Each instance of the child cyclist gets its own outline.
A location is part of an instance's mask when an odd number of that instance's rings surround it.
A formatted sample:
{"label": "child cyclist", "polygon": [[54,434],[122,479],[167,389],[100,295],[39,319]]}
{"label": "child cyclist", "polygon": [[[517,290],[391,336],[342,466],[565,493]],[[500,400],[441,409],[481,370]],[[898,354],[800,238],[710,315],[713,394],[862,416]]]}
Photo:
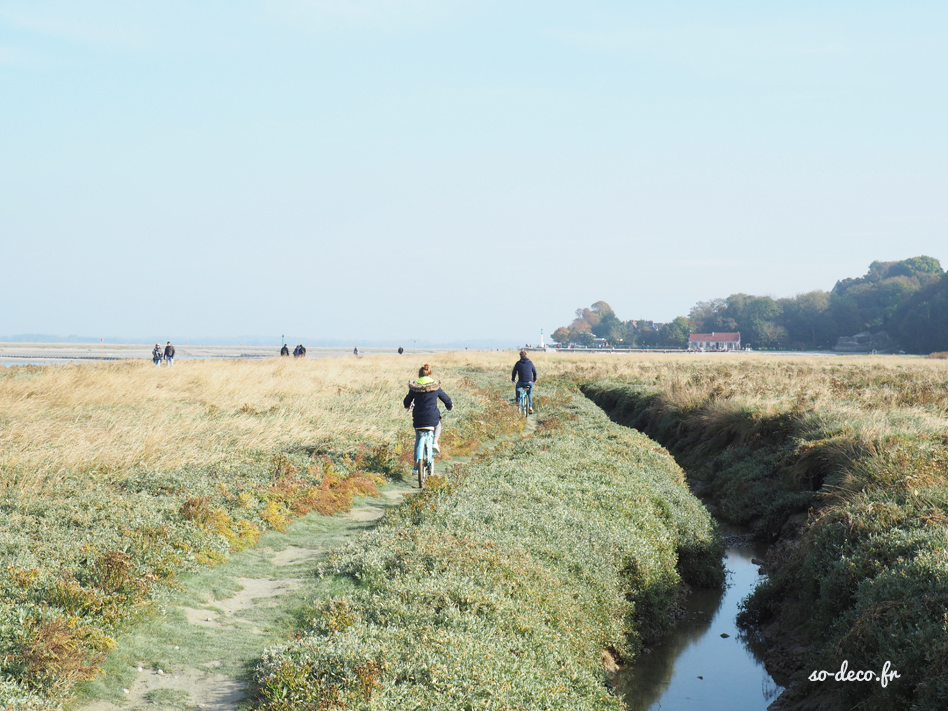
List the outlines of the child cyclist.
{"label": "child cyclist", "polygon": [[434,452],[440,452],[439,441],[441,430],[441,417],[438,405],[438,399],[445,403],[448,412],[454,408],[449,396],[441,389],[440,384],[431,377],[431,366],[426,364],[419,369],[417,381],[409,382],[409,391],[402,402],[407,411],[414,404],[413,413],[413,424],[416,431],[416,449],[421,435],[418,429],[423,428],[434,427]]}

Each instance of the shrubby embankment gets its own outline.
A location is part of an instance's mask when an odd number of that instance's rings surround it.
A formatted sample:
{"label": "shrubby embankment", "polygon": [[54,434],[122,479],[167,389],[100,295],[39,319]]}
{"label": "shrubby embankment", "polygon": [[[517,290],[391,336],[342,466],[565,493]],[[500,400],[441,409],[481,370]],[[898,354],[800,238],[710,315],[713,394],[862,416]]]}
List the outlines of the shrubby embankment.
{"label": "shrubby embankment", "polygon": [[333,559],[324,573],[351,581],[350,594],[314,604],[309,628],[298,640],[267,652],[257,676],[265,710],[278,711],[303,708],[442,709],[620,709],[622,704],[605,690],[602,654],[632,660],[643,641],[658,636],[668,623],[668,611],[683,582],[708,586],[722,583],[722,545],[707,511],[686,489],[683,473],[667,453],[644,436],[617,426],[576,391],[563,387],[545,400],[539,427],[529,439],[506,442],[444,480],[440,489],[418,495]]}
{"label": "shrubby embankment", "polygon": [[[767,634],[773,645],[808,650],[795,658],[796,682],[781,701],[784,707],[825,708],[850,707],[941,710],[948,695],[948,468],[948,371],[932,362],[886,365],[882,360],[819,364],[730,359],[716,362],[705,360],[631,368],[618,380],[587,384],[583,391],[618,421],[641,429],[673,450],[724,519],[751,525],[760,539],[777,542],[768,564],[770,576],[747,602],[742,621]],[[880,672],[888,661],[902,676],[885,687],[878,683],[809,682],[811,670],[837,671],[845,659],[849,669]]]}

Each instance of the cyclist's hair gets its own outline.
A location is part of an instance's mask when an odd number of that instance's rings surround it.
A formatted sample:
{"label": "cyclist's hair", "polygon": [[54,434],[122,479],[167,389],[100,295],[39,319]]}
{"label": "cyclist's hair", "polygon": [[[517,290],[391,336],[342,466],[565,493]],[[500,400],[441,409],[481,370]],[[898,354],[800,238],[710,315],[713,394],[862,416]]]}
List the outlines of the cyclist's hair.
{"label": "cyclist's hair", "polygon": [[425,364],[418,370],[419,377],[431,376],[431,368],[429,364]]}
{"label": "cyclist's hair", "polygon": [[524,350],[520,350],[519,355],[521,356],[519,357],[526,358],[527,356],[527,352]]}

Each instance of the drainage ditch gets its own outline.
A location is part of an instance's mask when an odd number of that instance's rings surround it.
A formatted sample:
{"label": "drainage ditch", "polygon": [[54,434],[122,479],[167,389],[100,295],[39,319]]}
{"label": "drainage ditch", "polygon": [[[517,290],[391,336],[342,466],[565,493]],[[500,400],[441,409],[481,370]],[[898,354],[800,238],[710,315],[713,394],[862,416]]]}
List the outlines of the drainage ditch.
{"label": "drainage ditch", "polygon": [[759,564],[766,554],[767,546],[751,541],[749,533],[725,527],[727,584],[724,590],[700,589],[692,591],[676,614],[677,622],[660,641],[639,656],[634,665],[618,672],[614,683],[630,711],[656,711],[660,709],[700,709],[704,711],[764,711],[785,688],[764,669],[762,644],[737,627],[736,618],[742,601],[750,594],[761,579]]}

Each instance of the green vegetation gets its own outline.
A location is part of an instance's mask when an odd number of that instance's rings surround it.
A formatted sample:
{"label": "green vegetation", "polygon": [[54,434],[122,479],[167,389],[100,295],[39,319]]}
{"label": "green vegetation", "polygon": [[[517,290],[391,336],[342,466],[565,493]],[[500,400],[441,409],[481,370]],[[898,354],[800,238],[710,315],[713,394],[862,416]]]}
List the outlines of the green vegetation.
{"label": "green vegetation", "polygon": [[[715,502],[723,519],[752,525],[759,538],[778,541],[768,565],[772,573],[747,602],[742,622],[808,643],[809,650],[795,661],[799,672],[786,700],[799,701],[809,694],[836,694],[832,707],[892,708],[931,711],[943,708],[948,694],[948,618],[944,615],[948,591],[948,442],[945,416],[948,411],[948,374],[931,360],[913,367],[885,367],[876,362],[847,365],[748,361],[728,363],[700,362],[650,368],[646,365],[622,382],[598,382],[583,389],[616,420],[636,427],[669,446],[690,471],[701,492]],[[902,677],[884,688],[878,683],[813,684],[805,680],[811,670],[837,671],[845,659],[850,669],[880,672],[888,660]]]}
{"label": "green vegetation", "polygon": [[[524,439],[507,384],[511,354],[447,354],[432,361],[457,407],[441,442],[452,456],[474,455],[471,464],[443,465],[438,489],[412,497],[322,568],[323,577],[294,599],[292,612],[250,619],[266,632],[257,646],[270,645],[256,671],[257,704],[268,711],[302,708],[618,708],[603,684],[602,653],[627,661],[669,624],[668,609],[685,586],[720,583],[720,545],[705,509],[688,492],[679,466],[655,442],[610,421],[577,390],[580,386],[617,421],[635,425],[673,450],[724,518],[752,526],[760,539],[775,540],[768,580],[747,604],[744,622],[809,648],[797,661],[801,681],[790,689],[791,700],[817,688],[801,680],[813,669],[881,669],[888,660],[902,676],[892,684],[818,684],[836,706],[934,711],[948,694],[948,628],[943,605],[948,596],[948,438],[948,373],[945,359],[781,359],[749,356],[594,356],[563,353],[536,355],[544,381],[537,430]],[[232,648],[227,673],[255,658],[252,640],[194,638],[173,653],[164,632],[146,639],[138,633],[187,622],[158,611],[175,594],[207,609],[229,583],[198,573],[236,555],[266,578],[254,549],[264,532],[278,531],[308,512],[335,513],[409,468],[411,429],[400,404],[405,361],[381,357],[328,362],[188,363],[162,371],[141,363],[0,372],[0,506],[0,708],[49,709],[72,694],[76,684],[102,685],[102,696],[122,693],[99,669],[130,669],[130,659],[171,666],[222,643]],[[162,705],[186,705],[186,698],[165,695]],[[284,645],[273,640],[294,630],[299,636]],[[146,654],[149,639],[164,643]]]}
{"label": "green vegetation", "polygon": [[16,708],[48,708],[38,699],[67,697],[75,683],[95,679],[107,652],[115,648],[117,633],[154,615],[153,600],[158,588],[173,585],[180,572],[222,562],[234,551],[256,544],[263,530],[283,530],[292,519],[312,510],[327,514],[347,507],[354,495],[374,494],[378,476],[364,471],[365,457],[333,462],[327,455],[315,460],[305,456],[283,455],[250,467],[130,475],[120,484],[71,480],[50,488],[46,496],[23,503],[7,497],[0,503],[7,511],[0,537],[4,562],[0,580],[0,670],[8,682],[16,682],[22,695],[35,695],[34,706],[19,704]]}
{"label": "green vegetation", "polygon": [[[355,496],[375,495],[383,477],[397,477],[409,468],[411,433],[399,400],[406,365],[392,357],[368,365],[363,361],[184,362],[165,373],[138,362],[42,368],[9,368],[0,374],[0,508],[0,708],[48,709],[71,697],[76,684],[99,679],[101,667],[124,633],[158,614],[157,599],[178,585],[182,573],[217,565],[234,553],[256,545],[264,531],[283,531],[291,521],[311,512],[328,515],[348,509]],[[503,402],[456,374],[445,378],[460,411],[451,424],[457,446],[469,447],[508,428],[516,419]]]}
{"label": "green vegetation", "polygon": [[[121,699],[138,666],[171,671],[211,658],[227,678],[242,677],[265,645],[301,629],[298,641],[266,653],[260,668],[260,703],[267,708],[309,707],[309,701],[402,705],[406,697],[430,708],[487,700],[487,707],[617,708],[603,683],[602,653],[626,660],[668,624],[668,610],[683,586],[720,584],[720,544],[707,513],[687,491],[680,468],[648,439],[615,426],[575,391],[542,392],[544,418],[528,440],[519,441],[523,422],[486,373],[499,373],[496,386],[506,388],[509,354],[447,354],[432,362],[458,407],[441,442],[453,456],[475,455],[475,463],[457,466],[439,490],[415,496],[334,561],[323,579],[288,597],[288,608],[240,618],[261,632],[241,638],[240,625],[209,636],[177,606],[214,613],[215,602],[237,589],[232,575],[207,570],[230,560],[267,578],[258,543],[301,517],[331,516],[409,469],[411,427],[400,405],[406,365],[396,357],[329,361],[187,362],[162,372],[137,362],[60,368],[12,368],[0,374],[0,502],[5,512],[0,532],[0,706],[35,711],[59,707],[81,692],[99,698]],[[178,690],[145,690],[162,707],[185,707],[192,701]],[[569,400],[554,410],[550,398]]]}
{"label": "green vegetation", "polygon": [[[219,680],[215,685],[219,692],[225,683],[236,698],[245,695],[251,672],[265,646],[279,644],[296,632],[314,594],[329,597],[341,593],[341,586],[330,580],[316,589],[302,582],[312,580],[327,551],[337,549],[373,524],[358,517],[309,514],[289,525],[285,532],[265,532],[257,546],[232,554],[226,562],[212,568],[203,567],[177,576],[175,587],[157,591],[156,604],[162,612],[116,636],[116,649],[109,653],[97,678],[76,687],[82,699],[108,700],[117,704],[136,705],[170,689],[147,689],[147,684],[135,687],[140,675],[137,666],[147,671],[163,670],[167,677],[187,675],[196,676],[203,670],[212,670]],[[362,498],[358,506],[384,510],[398,504],[392,497]],[[386,493],[408,488],[396,485],[385,487]],[[196,708],[199,701],[192,696],[189,708]],[[124,689],[133,689],[127,696]]]}
{"label": "green vegetation", "polygon": [[301,708],[444,709],[620,709],[621,703],[605,691],[602,653],[630,661],[643,643],[655,637],[668,625],[668,611],[682,583],[708,586],[722,583],[721,544],[708,513],[686,489],[682,471],[666,453],[645,437],[615,425],[579,394],[562,387],[547,398],[542,421],[530,439],[506,443],[458,471],[437,490],[418,495],[333,559],[324,575],[349,580],[355,586],[348,595],[314,601],[309,629],[296,641],[267,652],[257,674],[264,710],[279,711]]}
{"label": "green vegetation", "polygon": [[948,276],[935,258],[920,256],[896,262],[873,262],[863,277],[840,280],[830,292],[819,290],[779,299],[737,293],[728,297],[695,304],[687,317],[681,316],[668,323],[658,324],[645,320],[621,321],[606,302],[600,301],[588,309],[578,309],[573,323],[555,330],[552,337],[556,342],[590,345],[594,337],[604,338],[614,345],[654,348],[658,347],[681,348],[687,346],[690,333],[741,332],[743,343],[759,349],[832,349],[839,337],[850,337],[862,332],[887,333],[889,341],[880,335],[877,339],[879,349],[897,350],[901,347],[914,354],[948,349]]}

